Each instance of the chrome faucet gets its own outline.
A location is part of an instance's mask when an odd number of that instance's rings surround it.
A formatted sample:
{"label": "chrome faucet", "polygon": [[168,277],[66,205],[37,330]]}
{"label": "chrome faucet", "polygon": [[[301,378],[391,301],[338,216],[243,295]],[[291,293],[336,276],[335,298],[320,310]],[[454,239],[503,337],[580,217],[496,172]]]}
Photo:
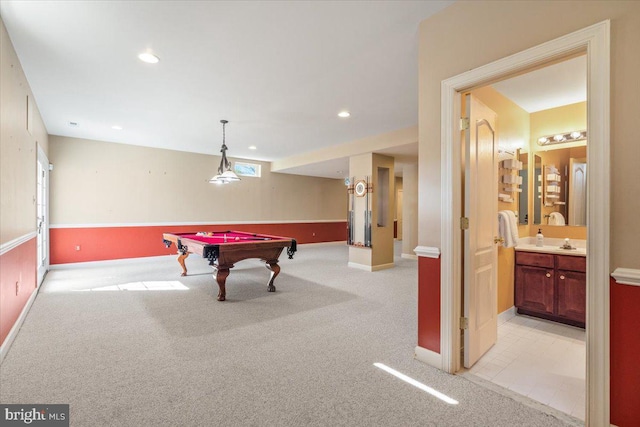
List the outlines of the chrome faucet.
{"label": "chrome faucet", "polygon": [[565,238],[564,243],[561,247],[561,249],[568,249],[566,250],[574,249],[574,247],[572,247],[570,243],[570,239],[569,238]]}

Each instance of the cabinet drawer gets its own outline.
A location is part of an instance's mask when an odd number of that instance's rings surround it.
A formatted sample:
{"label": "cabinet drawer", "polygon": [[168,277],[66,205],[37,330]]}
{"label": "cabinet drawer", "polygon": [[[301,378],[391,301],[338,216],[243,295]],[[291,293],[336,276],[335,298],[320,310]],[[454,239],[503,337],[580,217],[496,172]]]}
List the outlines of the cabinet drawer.
{"label": "cabinet drawer", "polygon": [[580,272],[586,272],[586,257],[576,256],[567,256],[557,255],[557,269],[568,270]]}
{"label": "cabinet drawer", "polygon": [[535,253],[529,252],[516,251],[516,264],[534,266],[550,268],[554,268],[554,255],[550,254]]}

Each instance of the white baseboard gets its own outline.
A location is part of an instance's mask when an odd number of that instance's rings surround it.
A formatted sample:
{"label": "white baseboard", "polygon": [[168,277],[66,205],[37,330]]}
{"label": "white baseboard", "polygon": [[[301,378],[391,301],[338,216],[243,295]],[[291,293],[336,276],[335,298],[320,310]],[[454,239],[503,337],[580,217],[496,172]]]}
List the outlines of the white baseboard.
{"label": "white baseboard", "polygon": [[372,272],[391,268],[395,267],[395,263],[382,264],[373,266],[356,263],[352,262],[348,262],[348,267],[354,268],[366,271]]}
{"label": "white baseboard", "polygon": [[409,254],[403,253],[401,254],[401,258],[411,259],[414,260],[418,260],[418,256],[413,254]]}
{"label": "white baseboard", "polygon": [[442,370],[442,358],[441,354],[432,351],[418,346],[416,346],[414,350],[414,355],[415,359],[441,370]]}
{"label": "white baseboard", "polygon": [[299,247],[304,246],[308,246],[329,245],[347,245],[347,241],[345,240],[341,240],[343,241],[335,241],[321,242],[303,243],[305,244],[298,243],[297,246]]}
{"label": "white baseboard", "polygon": [[173,254],[169,255],[166,255],[147,257],[130,258],[110,260],[93,261],[50,265],[48,270],[57,270],[72,269],[96,267],[103,267],[113,265],[123,265],[139,263],[142,261],[159,260],[170,258],[175,258],[178,254]]}
{"label": "white baseboard", "polygon": [[362,270],[367,271],[372,271],[370,265],[366,265],[352,262],[348,262],[348,267]]}
{"label": "white baseboard", "polygon": [[371,271],[376,271],[393,268],[395,267],[395,263],[387,263],[389,264],[384,264],[376,265],[371,267]]}
{"label": "white baseboard", "polygon": [[498,318],[497,321],[498,325],[500,325],[508,321],[516,315],[516,310],[515,306],[512,306],[512,307],[498,314]]}
{"label": "white baseboard", "polygon": [[3,361],[10,348],[18,333],[32,305],[35,300],[38,293],[38,289],[34,289],[18,318],[11,329],[9,333],[0,347],[0,364]]}
{"label": "white baseboard", "polygon": [[[49,270],[75,269],[79,268],[102,267],[112,265],[119,265],[134,264],[144,260],[144,261],[153,260],[160,260],[165,259],[168,257],[173,257],[177,256],[177,251],[176,254],[165,255],[146,257],[126,258],[122,259],[108,260],[93,261],[59,264],[54,264],[49,266]],[[298,247],[305,246],[328,245],[346,245],[346,241],[333,241],[331,242],[320,242],[314,243],[298,244]]]}

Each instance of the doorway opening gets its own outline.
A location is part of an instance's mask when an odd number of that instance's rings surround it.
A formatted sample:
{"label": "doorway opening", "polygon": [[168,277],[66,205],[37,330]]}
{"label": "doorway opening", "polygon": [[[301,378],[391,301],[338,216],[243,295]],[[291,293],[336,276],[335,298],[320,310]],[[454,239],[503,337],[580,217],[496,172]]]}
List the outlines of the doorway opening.
{"label": "doorway opening", "polygon": [[442,82],[442,100],[441,105],[442,127],[441,151],[443,156],[442,167],[441,216],[443,220],[441,228],[441,346],[440,359],[443,370],[452,373],[460,371],[460,340],[462,285],[462,230],[457,223],[462,216],[461,197],[461,146],[459,142],[461,109],[459,94],[566,58],[587,51],[587,127],[589,131],[589,140],[587,185],[591,196],[587,201],[587,216],[589,220],[586,247],[589,263],[586,273],[587,304],[586,311],[586,373],[585,418],[589,424],[608,424],[610,415],[609,354],[609,273],[610,209],[608,201],[610,161],[609,111],[610,75],[610,21],[602,22],[450,78]]}
{"label": "doorway opening", "polygon": [[[475,226],[465,232],[463,242],[463,296],[461,309],[468,324],[461,334],[461,356],[465,372],[585,421],[586,339],[585,334],[586,294],[586,247],[587,225],[584,215],[569,215],[568,208],[575,205],[574,211],[586,212],[586,188],[573,185],[571,169],[574,162],[581,161],[580,174],[586,171],[587,141],[584,137],[587,121],[586,58],[584,54],[462,94],[461,104],[469,121],[469,128],[464,132],[462,205],[464,214]],[[487,120],[498,123],[495,140],[475,133]],[[513,231],[508,224],[498,232],[496,218],[504,215],[503,219],[507,224],[508,213],[513,215]],[[567,140],[541,143],[546,136],[570,134]],[[535,246],[537,230],[544,230],[543,247]],[[569,237],[568,246],[579,249],[558,250]]]}

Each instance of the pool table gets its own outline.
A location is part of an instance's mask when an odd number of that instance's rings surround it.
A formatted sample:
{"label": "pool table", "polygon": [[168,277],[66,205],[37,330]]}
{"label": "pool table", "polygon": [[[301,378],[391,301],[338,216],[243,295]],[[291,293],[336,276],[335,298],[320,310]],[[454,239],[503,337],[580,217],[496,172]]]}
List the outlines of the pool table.
{"label": "pool table", "polygon": [[182,277],[187,275],[185,260],[191,253],[195,253],[209,260],[209,264],[215,269],[215,277],[219,287],[218,301],[224,301],[226,297],[226,290],[225,285],[227,277],[236,262],[251,258],[258,258],[265,262],[267,267],[271,272],[267,288],[270,293],[275,291],[274,281],[280,271],[278,263],[281,252],[286,246],[288,255],[291,260],[297,249],[296,240],[292,238],[236,231],[223,231],[221,232],[172,233],[163,233],[163,242],[168,249],[174,243],[178,250],[178,261],[182,268]]}

